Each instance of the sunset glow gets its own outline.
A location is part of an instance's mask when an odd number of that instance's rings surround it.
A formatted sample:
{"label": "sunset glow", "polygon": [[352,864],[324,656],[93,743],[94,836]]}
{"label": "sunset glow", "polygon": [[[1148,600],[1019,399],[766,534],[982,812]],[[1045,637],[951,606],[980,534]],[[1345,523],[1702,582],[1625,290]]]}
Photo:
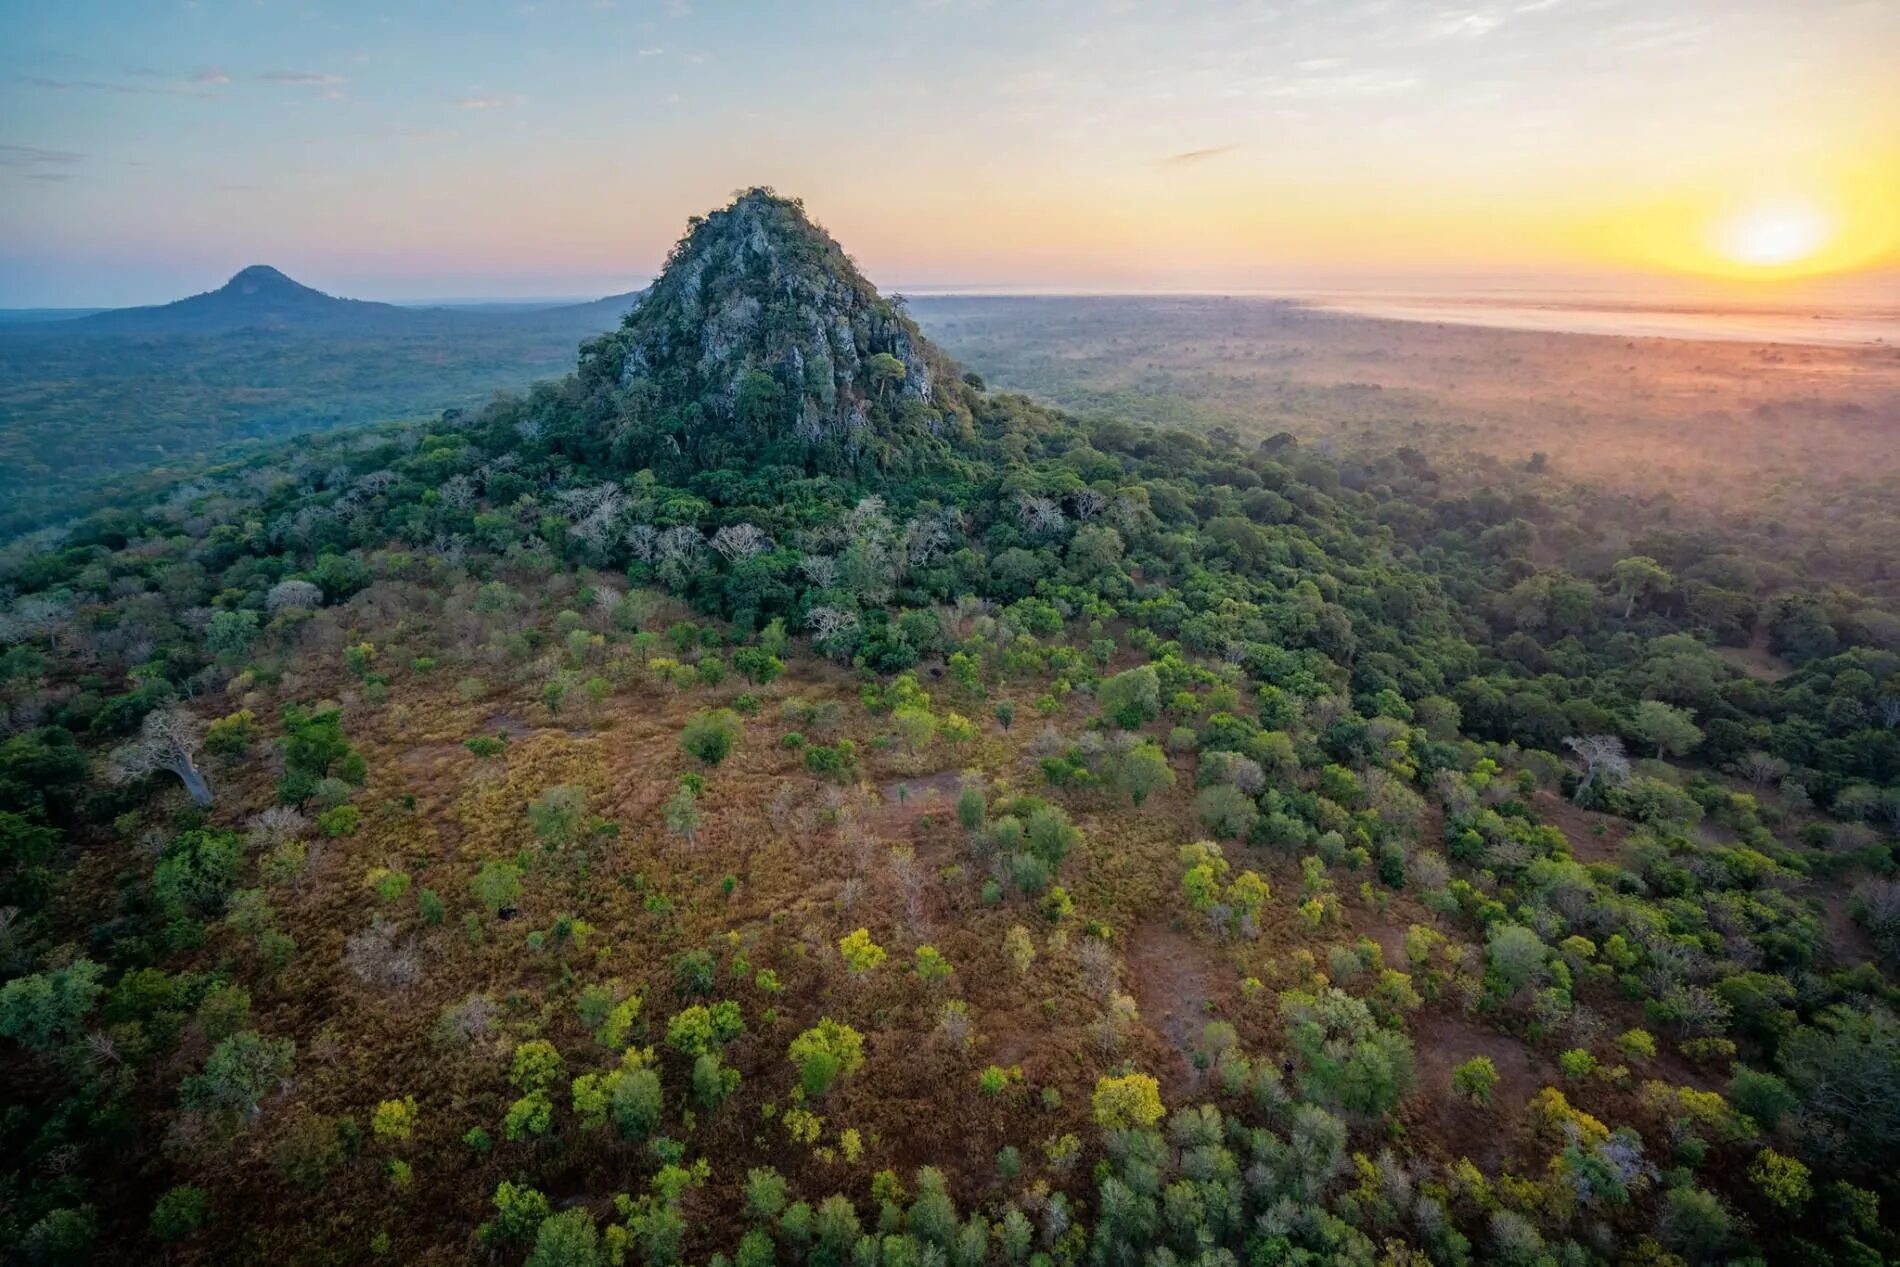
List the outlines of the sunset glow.
{"label": "sunset glow", "polygon": [[1736,215],[1719,226],[1718,248],[1739,264],[1767,268],[1794,265],[1811,258],[1824,247],[1835,230],[1830,217],[1812,204],[1794,202],[1756,206]]}
{"label": "sunset glow", "polygon": [[1086,16],[1059,3],[751,6],[558,1],[494,6],[196,3],[162,17],[148,6],[78,0],[9,9],[0,32],[0,304],[152,301],[210,284],[263,259],[335,291],[375,297],[607,293],[653,274],[685,218],[756,182],[799,194],[886,284],[1126,289],[1255,289],[1409,277],[1726,279],[1737,282],[1877,274],[1900,266],[1900,5],[1839,0],[1689,0],[1661,7],[1628,0],[1252,7],[1198,0],[1157,12],[1132,5]]}

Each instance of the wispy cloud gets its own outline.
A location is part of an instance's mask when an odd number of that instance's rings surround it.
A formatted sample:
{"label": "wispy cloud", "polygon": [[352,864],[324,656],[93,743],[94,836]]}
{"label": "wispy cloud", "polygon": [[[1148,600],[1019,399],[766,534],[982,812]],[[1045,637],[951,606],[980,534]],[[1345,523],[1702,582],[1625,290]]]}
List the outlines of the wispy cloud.
{"label": "wispy cloud", "polygon": [[78,152],[12,144],[0,144],[0,169],[16,172],[24,179],[38,182],[55,183],[71,180],[76,174],[74,170],[86,157]]}
{"label": "wispy cloud", "polygon": [[70,166],[83,162],[85,155],[79,152],[10,144],[0,144],[0,166],[19,167],[46,166]]}
{"label": "wispy cloud", "polygon": [[664,48],[652,47],[650,48],[643,48],[638,51],[639,57],[648,57],[659,56],[664,53]]}
{"label": "wispy cloud", "polygon": [[221,68],[205,68],[196,72],[191,76],[192,82],[209,86],[221,86],[231,83],[231,76]]}
{"label": "wispy cloud", "polygon": [[468,97],[455,102],[459,108],[467,110],[483,110],[516,107],[527,104],[527,96],[519,94],[502,96]]}
{"label": "wispy cloud", "polygon": [[347,81],[341,76],[319,72],[292,70],[276,70],[263,73],[257,77],[261,82],[289,85],[337,87]]}
{"label": "wispy cloud", "polygon": [[42,76],[26,76],[20,81],[31,86],[60,92],[87,91],[126,95],[192,96],[209,97],[213,95],[208,84],[192,83],[164,84],[132,84],[92,79],[59,79]]}
{"label": "wispy cloud", "polygon": [[1242,147],[1232,144],[1186,151],[1153,160],[1155,166],[1182,167],[1197,165],[1232,153]]}
{"label": "wispy cloud", "polygon": [[1304,100],[1331,100],[1380,96],[1403,91],[1415,87],[1419,81],[1417,76],[1393,72],[1368,70],[1329,74],[1312,74],[1270,84],[1265,90],[1266,96]]}
{"label": "wispy cloud", "polygon": [[408,140],[420,142],[431,142],[451,139],[458,135],[453,130],[406,126],[397,126],[390,129],[392,134]]}

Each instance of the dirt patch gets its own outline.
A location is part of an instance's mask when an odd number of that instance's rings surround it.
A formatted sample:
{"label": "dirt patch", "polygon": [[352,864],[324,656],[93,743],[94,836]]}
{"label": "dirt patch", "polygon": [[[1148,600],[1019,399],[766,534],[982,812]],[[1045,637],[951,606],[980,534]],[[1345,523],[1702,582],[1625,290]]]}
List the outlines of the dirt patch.
{"label": "dirt patch", "polygon": [[[1454,1012],[1434,1012],[1415,1017],[1411,1027],[1417,1067],[1417,1091],[1405,1109],[1409,1124],[1441,1145],[1449,1158],[1468,1157],[1491,1174],[1507,1157],[1522,1125],[1524,1104],[1543,1086],[1555,1083],[1555,1071],[1520,1041]],[[1489,1109],[1470,1105],[1452,1091],[1452,1074],[1457,1066],[1476,1056],[1490,1057],[1500,1077]]]}
{"label": "dirt patch", "polygon": [[525,736],[534,733],[536,728],[507,713],[499,713],[487,719],[483,724],[482,733],[500,735],[511,739]]}
{"label": "dirt patch", "polygon": [[961,789],[962,774],[958,771],[946,770],[928,775],[893,780],[881,786],[881,794],[886,801],[900,805],[932,800],[954,802]]}
{"label": "dirt patch", "polygon": [[1853,920],[1850,911],[1851,882],[1845,879],[1837,879],[1811,890],[1809,895],[1821,906],[1824,936],[1828,948],[1834,958],[1845,967],[1865,962],[1879,963],[1881,957],[1877,946],[1864,928]]}
{"label": "dirt patch", "polygon": [[1619,862],[1622,844],[1632,825],[1626,820],[1580,807],[1550,792],[1540,790],[1533,799],[1534,808],[1543,820],[1563,831],[1575,858],[1582,863]]}
{"label": "dirt patch", "polygon": [[1768,652],[1765,633],[1759,633],[1747,647],[1720,647],[1716,649],[1718,656],[1742,672],[1760,680],[1771,682],[1787,677],[1794,671],[1793,666]]}
{"label": "dirt patch", "polygon": [[1209,1017],[1209,1002],[1215,977],[1209,970],[1208,953],[1186,934],[1165,923],[1151,922],[1140,926],[1129,936],[1126,953],[1128,974],[1144,1024],[1165,1041],[1173,1056],[1165,1070],[1159,1070],[1170,1103],[1193,1086],[1196,1074],[1190,1059]]}

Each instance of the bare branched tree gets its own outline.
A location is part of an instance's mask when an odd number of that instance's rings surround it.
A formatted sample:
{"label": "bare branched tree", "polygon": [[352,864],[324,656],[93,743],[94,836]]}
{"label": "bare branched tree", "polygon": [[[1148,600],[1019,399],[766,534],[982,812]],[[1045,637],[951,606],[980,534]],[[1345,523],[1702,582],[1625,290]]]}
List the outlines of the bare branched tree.
{"label": "bare branched tree", "polygon": [[1060,530],[1066,520],[1061,508],[1051,499],[1024,493],[1018,496],[1018,513],[1026,529],[1032,533],[1052,533]]}
{"label": "bare branched tree", "polygon": [[564,490],[555,495],[555,500],[570,521],[571,531],[576,538],[591,545],[603,546],[613,541],[619,532],[619,522],[627,506],[627,496],[619,486],[610,482],[602,483]]}
{"label": "bare branched tree", "polygon": [[839,563],[835,556],[821,555],[808,555],[800,560],[799,568],[804,577],[818,588],[834,588],[838,582],[840,573]]}
{"label": "bare branched tree", "polygon": [[712,548],[728,561],[754,557],[770,548],[770,539],[764,531],[749,523],[740,523],[720,528],[711,539]]}
{"label": "bare branched tree", "polygon": [[194,716],[182,708],[172,706],[149,713],[144,720],[139,737],[115,750],[110,758],[109,775],[114,782],[124,783],[159,772],[170,772],[178,777],[195,803],[201,806],[209,806],[213,799],[211,789],[195,763],[202,736],[202,726]]}
{"label": "bare branched tree", "polygon": [[288,610],[314,610],[322,605],[323,593],[317,585],[308,581],[292,579],[279,582],[267,592],[265,602],[267,610],[272,613]]}
{"label": "bare branched tree", "polygon": [[1599,778],[1612,783],[1621,783],[1630,774],[1630,764],[1621,739],[1613,734],[1567,737],[1563,743],[1576,753],[1583,766],[1583,776],[1572,798],[1579,803],[1584,801],[1595,787]]}

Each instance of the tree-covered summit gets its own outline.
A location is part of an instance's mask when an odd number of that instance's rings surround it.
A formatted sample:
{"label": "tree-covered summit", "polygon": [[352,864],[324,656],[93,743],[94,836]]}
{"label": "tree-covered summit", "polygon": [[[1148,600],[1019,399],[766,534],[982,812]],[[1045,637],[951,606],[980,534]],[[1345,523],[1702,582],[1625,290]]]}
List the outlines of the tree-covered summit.
{"label": "tree-covered summit", "polygon": [[883,297],[798,201],[755,187],[740,194],[728,207],[692,220],[650,292],[619,330],[583,345],[578,378],[589,399],[598,433],[624,465],[718,467],[737,455],[839,472],[862,464],[917,466],[967,425],[965,392],[950,362],[929,345],[897,302]]}

